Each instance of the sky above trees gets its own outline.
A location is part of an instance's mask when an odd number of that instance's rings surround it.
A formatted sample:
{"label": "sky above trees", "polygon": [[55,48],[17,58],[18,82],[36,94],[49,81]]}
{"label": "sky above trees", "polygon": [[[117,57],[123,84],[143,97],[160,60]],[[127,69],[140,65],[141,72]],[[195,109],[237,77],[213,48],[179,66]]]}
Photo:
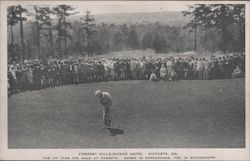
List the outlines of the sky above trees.
{"label": "sky above trees", "polygon": [[[110,1],[96,2],[98,1],[90,2],[92,1],[88,1],[86,2],[72,2],[68,3],[68,5],[75,7],[75,11],[78,11],[78,14],[85,14],[86,10],[90,10],[91,11],[93,15],[107,13],[123,13],[144,12],[154,12],[175,11],[182,11],[187,9],[187,5],[183,3],[179,2],[172,3],[166,2],[156,1],[158,2],[152,1],[143,1],[145,2],[137,1],[129,1],[131,2],[125,1],[120,2],[114,1]],[[55,6],[59,4],[59,2],[54,3],[47,1],[45,2],[47,3],[33,3],[35,2],[29,3],[31,2],[22,3],[22,6],[28,10],[32,10],[32,9],[34,5],[45,6],[51,6],[51,7]],[[65,1],[62,3],[67,5],[67,1]],[[14,5],[16,4],[14,3],[10,3]]]}

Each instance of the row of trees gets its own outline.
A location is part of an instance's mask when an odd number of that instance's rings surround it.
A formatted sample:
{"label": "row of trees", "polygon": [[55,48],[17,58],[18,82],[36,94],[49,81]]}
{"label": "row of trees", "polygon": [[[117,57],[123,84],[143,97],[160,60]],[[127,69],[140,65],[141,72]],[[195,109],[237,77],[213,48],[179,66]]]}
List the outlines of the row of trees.
{"label": "row of trees", "polygon": [[[14,45],[13,27],[14,26],[19,22],[20,23],[20,27],[21,45],[21,52],[24,53],[25,48],[24,41],[23,24],[23,22],[27,20],[27,18],[23,17],[23,13],[28,11],[20,6],[22,5],[17,5],[19,6],[12,6],[8,7],[8,9],[7,22],[10,27],[11,33],[11,43],[8,48],[10,50],[7,52],[11,54],[18,51],[19,50],[18,45]],[[16,51],[15,49],[16,47]]]}
{"label": "row of trees", "polygon": [[[49,42],[49,50],[45,56],[54,56],[55,51],[54,50],[54,41],[58,46],[58,52],[60,57],[62,57],[62,41],[64,41],[64,53],[67,58],[67,40],[71,37],[68,31],[69,28],[73,28],[70,22],[67,18],[71,15],[75,14],[75,12],[70,12],[75,9],[68,5],[60,5],[51,9],[50,7],[40,7],[34,6],[35,14],[31,13],[27,14],[27,10],[20,5],[16,6],[12,6],[8,7],[8,25],[10,26],[11,34],[10,32],[11,38],[11,42],[9,46],[9,51],[14,57],[17,56],[21,57],[22,59],[26,59],[26,57],[30,56],[29,52],[33,43],[28,42],[35,39],[36,51],[37,55],[41,55],[41,40],[42,38]],[[27,20],[24,14],[32,16],[36,19],[31,22],[31,31],[33,35],[27,35],[26,44],[24,40],[23,22]],[[18,45],[14,43],[14,39],[13,26],[19,23],[20,25],[21,48],[21,52],[18,56],[17,52],[16,54]],[[53,29],[56,33],[57,31],[57,36],[55,41],[54,39]],[[54,23],[52,18],[57,19],[57,23]],[[35,34],[34,31],[34,26],[35,28]]]}
{"label": "row of trees", "polygon": [[[70,16],[77,14],[72,6],[66,5],[59,5],[55,7],[34,6],[32,14],[20,5],[8,7],[9,40],[8,51],[10,60],[17,60],[35,57],[67,57],[72,54],[83,55],[104,54],[113,51],[132,49],[152,49],[157,52],[182,52],[194,50],[197,51],[207,51],[214,52],[218,50],[227,51],[243,51],[245,47],[244,45],[245,39],[245,5],[237,4],[223,5],[225,4],[207,5],[202,4],[189,6],[188,11],[184,11],[182,15],[191,17],[190,21],[185,27],[162,25],[159,22],[147,24],[120,25],[103,23],[101,24],[95,24],[95,19],[88,10],[85,15],[74,21],[70,21]],[[28,20],[31,16],[34,19]]]}
{"label": "row of trees", "polygon": [[190,5],[188,11],[183,11],[183,15],[185,16],[190,15],[193,17],[189,23],[184,27],[186,28],[190,28],[192,29],[190,30],[194,32],[195,42],[194,49],[196,52],[197,48],[197,30],[200,30],[204,32],[204,47],[206,51],[207,45],[207,36],[208,30],[212,30],[217,29],[217,30],[221,35],[220,49],[224,52],[226,52],[231,44],[233,36],[234,31],[233,33],[229,31],[229,28],[235,25],[238,25],[237,40],[237,46],[236,50],[241,50],[242,52],[245,48],[245,5],[243,4],[199,4],[195,5]]}

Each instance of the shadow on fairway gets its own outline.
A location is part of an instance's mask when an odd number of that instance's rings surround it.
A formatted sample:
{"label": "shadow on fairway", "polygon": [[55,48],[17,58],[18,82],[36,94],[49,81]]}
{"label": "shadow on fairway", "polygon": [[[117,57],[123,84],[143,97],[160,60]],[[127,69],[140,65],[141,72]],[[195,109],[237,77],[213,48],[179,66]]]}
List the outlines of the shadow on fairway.
{"label": "shadow on fairway", "polygon": [[121,135],[124,134],[124,131],[120,129],[114,128],[110,128],[112,129],[108,129],[109,132],[111,136]]}

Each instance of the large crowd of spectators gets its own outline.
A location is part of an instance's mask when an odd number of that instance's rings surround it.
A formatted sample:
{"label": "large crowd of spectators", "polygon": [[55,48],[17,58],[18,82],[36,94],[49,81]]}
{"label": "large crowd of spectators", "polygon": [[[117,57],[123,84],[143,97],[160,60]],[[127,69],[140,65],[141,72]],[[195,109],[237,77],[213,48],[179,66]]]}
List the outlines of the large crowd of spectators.
{"label": "large crowd of spectators", "polygon": [[51,87],[72,84],[84,83],[91,82],[123,80],[135,80],[166,81],[187,80],[196,79],[200,80],[213,79],[223,79],[244,77],[245,69],[245,55],[236,53],[232,55],[214,56],[203,58],[199,57],[163,57],[159,58],[153,57],[147,57],[126,59],[116,58],[90,58],[55,60],[44,59],[26,60],[22,62],[15,63],[15,62],[8,64],[8,90],[9,94],[30,90],[34,90]]}

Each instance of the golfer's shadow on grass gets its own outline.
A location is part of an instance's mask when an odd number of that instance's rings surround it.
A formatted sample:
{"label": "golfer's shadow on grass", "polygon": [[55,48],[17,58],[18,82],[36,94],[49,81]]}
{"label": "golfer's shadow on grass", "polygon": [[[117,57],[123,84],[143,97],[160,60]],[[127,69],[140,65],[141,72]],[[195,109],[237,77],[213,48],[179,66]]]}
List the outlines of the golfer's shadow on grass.
{"label": "golfer's shadow on grass", "polygon": [[124,131],[120,129],[115,128],[111,128],[107,130],[109,131],[109,135],[113,136],[120,135],[124,134]]}

